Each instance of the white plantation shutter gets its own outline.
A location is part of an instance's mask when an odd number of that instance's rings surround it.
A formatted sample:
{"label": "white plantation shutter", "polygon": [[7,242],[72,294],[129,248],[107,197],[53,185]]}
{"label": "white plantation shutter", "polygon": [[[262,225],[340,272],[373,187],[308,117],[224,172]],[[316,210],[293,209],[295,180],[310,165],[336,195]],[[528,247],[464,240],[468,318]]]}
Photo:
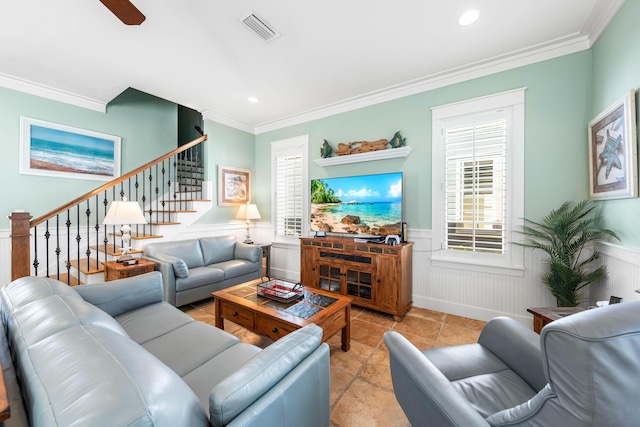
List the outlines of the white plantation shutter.
{"label": "white plantation shutter", "polygon": [[302,236],[303,220],[303,182],[302,163],[303,157],[301,152],[289,154],[277,155],[275,160],[276,166],[275,199],[276,236]]}
{"label": "white plantation shutter", "polygon": [[274,235],[274,239],[279,242],[299,244],[299,237],[305,236],[308,232],[309,226],[309,201],[310,193],[308,175],[308,135],[303,135],[271,143],[272,181],[272,219]]}
{"label": "white plantation shutter", "polygon": [[507,119],[500,119],[444,129],[445,149],[445,175],[444,179],[446,235],[445,241],[447,249],[462,250],[477,252],[505,253],[507,170]]}

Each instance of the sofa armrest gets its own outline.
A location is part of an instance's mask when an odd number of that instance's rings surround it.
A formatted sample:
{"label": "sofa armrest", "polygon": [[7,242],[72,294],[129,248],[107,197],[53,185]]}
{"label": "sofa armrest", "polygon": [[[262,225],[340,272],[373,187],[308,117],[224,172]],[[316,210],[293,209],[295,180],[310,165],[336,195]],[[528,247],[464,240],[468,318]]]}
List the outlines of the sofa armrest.
{"label": "sofa armrest", "polygon": [[[321,328],[314,324],[310,324],[283,337],[266,348],[252,358],[237,371],[216,385],[211,391],[209,397],[209,408],[211,424],[215,426],[228,424],[248,407],[277,384],[320,346],[323,332]],[[308,384],[309,388],[314,385]]]}
{"label": "sofa armrest", "polygon": [[136,309],[144,306],[163,301],[162,280],[160,273],[156,272],[149,273],[137,276],[98,284],[78,286],[74,288],[84,300],[96,306],[106,312],[113,317]]}
{"label": "sofa armrest", "polygon": [[416,426],[424,425],[427,419],[429,425],[463,427],[490,426],[485,420],[453,386],[450,382],[418,349],[399,333],[392,331],[384,334],[384,341],[389,351],[390,365],[394,392],[399,403],[411,424]]}
{"label": "sofa armrest", "polygon": [[540,347],[540,336],[515,320],[507,317],[499,317],[489,321],[483,330],[478,340],[479,344],[486,348],[499,358],[535,390],[539,391],[548,383],[544,373],[542,363]]}
{"label": "sofa armrest", "polygon": [[156,263],[155,270],[161,273],[162,280],[163,286],[164,300],[174,306],[176,305],[176,278],[172,263],[167,262],[148,255],[144,257]]}
{"label": "sofa armrest", "polygon": [[247,244],[241,242],[237,242],[235,246],[234,255],[234,259],[244,259],[253,262],[259,262],[262,258],[262,248],[258,246]]}

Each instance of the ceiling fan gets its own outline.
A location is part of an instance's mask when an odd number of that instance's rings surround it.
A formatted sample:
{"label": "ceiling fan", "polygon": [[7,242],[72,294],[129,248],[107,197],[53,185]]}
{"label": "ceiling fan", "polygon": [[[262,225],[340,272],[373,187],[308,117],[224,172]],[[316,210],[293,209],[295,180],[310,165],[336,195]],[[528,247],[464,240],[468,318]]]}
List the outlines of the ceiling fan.
{"label": "ceiling fan", "polygon": [[110,11],[126,25],[140,25],[147,18],[128,0],[100,0]]}

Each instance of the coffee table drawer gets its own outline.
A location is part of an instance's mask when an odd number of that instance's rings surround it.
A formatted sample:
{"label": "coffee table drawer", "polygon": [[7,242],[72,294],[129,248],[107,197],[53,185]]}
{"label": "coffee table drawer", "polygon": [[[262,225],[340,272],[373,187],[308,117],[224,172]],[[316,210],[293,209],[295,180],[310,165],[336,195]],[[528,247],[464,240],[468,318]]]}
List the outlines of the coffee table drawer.
{"label": "coffee table drawer", "polygon": [[346,310],[341,310],[334,313],[326,318],[322,320],[317,323],[324,331],[323,338],[325,340],[329,338],[339,330],[343,328],[346,324]]}
{"label": "coffee table drawer", "polygon": [[272,339],[276,340],[296,330],[297,328],[269,317],[258,314],[256,316],[256,323],[255,328],[257,333],[267,336]]}
{"label": "coffee table drawer", "polygon": [[223,301],[221,304],[221,316],[239,325],[250,329],[254,329],[254,315],[252,311],[248,309],[233,303]]}

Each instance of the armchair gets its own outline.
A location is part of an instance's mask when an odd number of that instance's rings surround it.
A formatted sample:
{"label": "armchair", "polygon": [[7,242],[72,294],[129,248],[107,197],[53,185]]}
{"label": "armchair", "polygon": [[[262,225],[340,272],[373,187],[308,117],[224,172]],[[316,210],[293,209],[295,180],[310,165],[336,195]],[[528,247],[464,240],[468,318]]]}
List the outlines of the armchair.
{"label": "armchair", "polygon": [[384,339],[389,351],[392,379],[395,395],[413,427],[426,426],[558,426],[567,427],[590,426],[635,426],[640,418],[640,406],[635,402],[640,380],[640,302],[630,302],[582,312],[556,321],[546,326],[539,336],[513,319],[497,318],[487,323],[476,344],[461,345],[420,351],[397,332],[386,332]]}

